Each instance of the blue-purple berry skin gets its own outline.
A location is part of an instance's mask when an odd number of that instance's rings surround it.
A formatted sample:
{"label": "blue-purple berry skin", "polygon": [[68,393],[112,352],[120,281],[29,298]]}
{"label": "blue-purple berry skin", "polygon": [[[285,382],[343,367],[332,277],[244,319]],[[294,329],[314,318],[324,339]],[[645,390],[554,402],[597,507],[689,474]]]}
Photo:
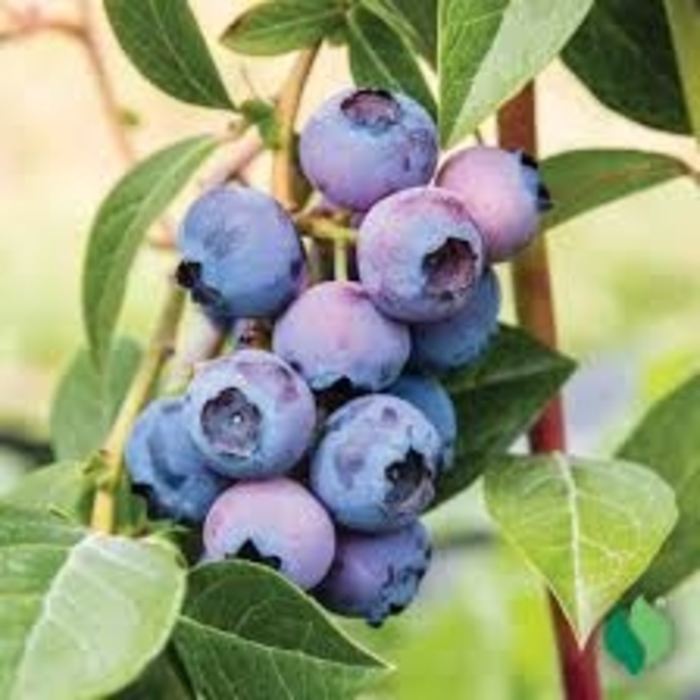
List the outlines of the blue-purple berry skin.
{"label": "blue-purple berry skin", "polygon": [[189,289],[194,300],[209,310],[210,316],[218,319],[272,317],[278,315],[306,285],[307,277],[305,257],[291,218],[275,200],[260,191],[236,185],[214,187],[201,196],[188,210],[179,232],[179,246],[183,259],[178,271],[178,282]]}
{"label": "blue-purple berry skin", "polygon": [[484,266],[484,249],[481,235],[458,196],[448,190],[432,187],[417,187],[397,193],[381,201],[370,210],[363,222],[358,235],[357,257],[361,281],[380,310],[387,315],[405,322],[436,322],[453,316],[467,304]]}
{"label": "blue-purple berry skin", "polygon": [[441,168],[436,179],[437,184],[456,193],[461,199],[483,235],[488,258],[491,263],[509,260],[528,244],[538,231],[540,214],[552,206],[551,196],[541,180],[535,161],[521,151],[510,151],[488,146],[478,146],[461,150],[452,155]]}
{"label": "blue-purple berry skin", "polygon": [[395,532],[375,536],[352,533],[339,533],[334,562],[329,573],[315,593],[318,598],[328,609],[345,616],[363,618],[373,626],[380,626],[388,616],[401,613],[414,599],[431,560],[431,547],[428,531],[419,521]]}
{"label": "blue-purple berry skin", "polygon": [[323,434],[313,457],[310,472],[310,486],[331,513],[336,522],[350,529],[365,532],[387,531],[400,528],[414,521],[434,498],[434,479],[441,467],[441,440],[435,428],[421,412],[409,403],[396,397],[383,394],[375,394],[353,400],[332,414],[324,426]]}
{"label": "blue-purple berry skin", "polygon": [[330,518],[320,503],[301,485],[289,479],[280,478],[263,481],[241,482],[231,487],[217,499],[207,516],[203,531],[204,561],[217,561],[238,557],[270,566],[304,589],[311,589],[321,581],[329,570],[335,551],[335,530]]}
{"label": "blue-purple berry skin", "polygon": [[425,372],[442,372],[468,365],[480,357],[497,331],[501,297],[499,281],[490,267],[481,277],[473,294],[464,308],[455,316],[445,321],[436,323],[416,325],[412,326],[412,352],[410,366],[414,369]]}
{"label": "blue-purple berry skin", "polygon": [[219,472],[231,478],[266,478],[283,474],[292,469],[304,454],[311,443],[316,418],[313,394],[301,377],[281,359],[264,350],[244,349],[204,364],[192,380],[185,397],[187,426],[193,439]]}
{"label": "blue-purple berry skin", "polygon": [[211,469],[210,461],[196,447],[185,428],[182,400],[175,398],[160,398],[152,402],[137,419],[126,446],[125,459],[134,489],[147,497],[150,514],[154,517],[162,517],[192,524],[201,523],[215,499],[231,483]]}
{"label": "blue-purple berry skin", "polygon": [[436,125],[423,107],[407,96],[382,90],[361,89],[343,91],[326,101],[312,116],[301,133],[300,144],[300,157],[303,170],[309,180],[322,194],[337,205],[356,211],[366,211],[379,200],[399,190],[428,183],[434,174],[438,155],[438,139]]}
{"label": "blue-purple berry skin", "polygon": [[278,321],[273,331],[273,349],[303,376],[314,390],[328,389],[340,383],[348,384],[356,390],[376,391],[393,383],[401,373],[410,353],[410,335],[407,327],[382,315],[375,307],[365,289],[356,282],[333,281],[315,285],[298,298]]}
{"label": "blue-purple berry skin", "polygon": [[444,469],[449,469],[454,461],[454,454],[457,435],[457,419],[454,405],[448,393],[439,381],[433,377],[416,374],[403,374],[398,381],[385,391],[408,402],[420,410],[436,428],[442,440],[442,463]]}

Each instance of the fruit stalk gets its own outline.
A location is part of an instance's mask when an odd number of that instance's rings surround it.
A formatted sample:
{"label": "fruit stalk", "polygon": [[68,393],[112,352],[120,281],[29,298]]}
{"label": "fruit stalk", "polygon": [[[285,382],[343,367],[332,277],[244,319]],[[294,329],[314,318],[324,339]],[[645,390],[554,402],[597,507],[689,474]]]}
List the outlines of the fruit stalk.
{"label": "fruit stalk", "polygon": [[[553,349],[557,346],[554,299],[545,237],[539,237],[515,261],[512,268],[518,320],[522,327]],[[557,601],[550,593],[549,599],[566,700],[600,700],[601,695],[594,636],[584,650],[580,649],[572,629]],[[523,149],[533,156],[537,156],[537,142],[534,83],[530,83],[523,91],[502,108],[498,115],[499,138],[502,146],[508,149]],[[557,396],[549,405],[529,434],[530,449],[536,453],[565,451],[566,445],[564,416],[561,398]]]}
{"label": "fruit stalk", "polygon": [[674,47],[686,100],[686,104],[692,126],[698,143],[700,142],[700,6],[696,0],[665,0],[665,7],[671,30]]}
{"label": "fruit stalk", "polygon": [[280,204],[290,211],[294,211],[297,207],[294,185],[296,170],[294,163],[295,153],[295,135],[294,128],[304,88],[319,50],[320,44],[300,52],[292,69],[283,86],[279,96],[277,105],[278,127],[278,147],[273,157],[272,188],[273,194]]}
{"label": "fruit stalk", "polygon": [[101,477],[92,512],[91,524],[94,529],[108,533],[114,531],[116,524],[115,493],[122,475],[125,446],[132,427],[140,412],[149,399],[165,362],[173,354],[177,331],[184,308],[186,293],[181,287],[171,283],[165,303],[148,347],[142,359],[138,370],[105,443],[97,458],[105,471]]}

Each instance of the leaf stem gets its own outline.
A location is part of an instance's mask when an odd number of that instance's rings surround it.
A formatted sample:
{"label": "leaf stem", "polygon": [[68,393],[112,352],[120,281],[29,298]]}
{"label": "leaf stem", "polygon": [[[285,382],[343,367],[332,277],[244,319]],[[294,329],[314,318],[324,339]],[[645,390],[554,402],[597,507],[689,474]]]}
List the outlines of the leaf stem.
{"label": "leaf stem", "polygon": [[696,139],[700,144],[700,4],[695,0],[665,0],[665,7],[671,30],[673,43],[678,64],[687,108]]}
{"label": "leaf stem", "polygon": [[[557,348],[554,299],[545,237],[540,237],[514,261],[512,268],[518,318],[521,326],[550,347]],[[572,629],[558,603],[550,593],[549,598],[566,700],[600,700],[601,694],[597,665],[595,637],[592,637],[586,649],[580,649]],[[525,150],[533,156],[537,154],[537,143],[534,84],[530,84],[499,111],[498,120],[500,144],[505,148]],[[565,451],[566,445],[564,416],[561,398],[557,396],[545,410],[542,416],[529,433],[530,449],[536,453]]]}
{"label": "leaf stem", "polygon": [[279,122],[279,144],[273,158],[272,175],[272,186],[273,194],[283,207],[291,211],[297,210],[298,203],[295,193],[294,182],[296,175],[295,162],[295,135],[294,128],[304,89],[320,47],[320,43],[300,52],[280,92],[277,104],[277,114]]}
{"label": "leaf stem", "polygon": [[309,215],[300,215],[295,218],[295,222],[302,233],[313,239],[324,241],[337,242],[342,242],[346,244],[350,244],[355,242],[357,235],[356,230],[344,226],[326,217]]}
{"label": "leaf stem", "polygon": [[104,469],[104,473],[100,475],[99,485],[93,507],[91,523],[94,529],[105,532],[113,532],[116,525],[115,492],[122,477],[124,449],[133,425],[140,412],[149,399],[157,382],[164,364],[174,351],[176,337],[186,298],[186,292],[171,280],[166,299],[151,339],[126,397],[103,447],[98,456],[99,463]]}

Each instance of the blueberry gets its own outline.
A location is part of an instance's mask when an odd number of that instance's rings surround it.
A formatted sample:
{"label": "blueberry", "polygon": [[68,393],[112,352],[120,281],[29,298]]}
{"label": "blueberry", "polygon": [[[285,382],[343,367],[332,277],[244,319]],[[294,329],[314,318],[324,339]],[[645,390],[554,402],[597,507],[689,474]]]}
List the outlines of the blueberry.
{"label": "blueberry", "polygon": [[230,483],[211,470],[209,462],[196,447],[184,427],[183,402],[175,398],[161,398],[152,402],[139,417],[134,426],[126,446],[125,459],[135,491],[143,494],[148,500],[150,514],[154,517],[164,517],[183,522],[196,524],[202,521],[214,500]]}
{"label": "blueberry", "polygon": [[214,561],[237,557],[270,566],[304,589],[309,589],[317,585],[327,573],[333,559],[335,548],[335,531],[329,516],[319,502],[302,486],[288,479],[280,478],[263,481],[238,483],[226,491],[217,499],[206,518],[203,534],[205,550],[204,560]]}
{"label": "blueberry", "polygon": [[449,395],[440,382],[436,378],[415,374],[405,374],[394,384],[385,391],[390,394],[407,401],[421,411],[437,430],[442,440],[442,460],[443,468],[447,469],[452,466],[454,459],[454,449],[457,436],[457,420],[454,405]]}
{"label": "blueberry", "polygon": [[479,146],[458,151],[445,162],[437,177],[437,184],[458,194],[484,237],[487,255],[490,262],[504,261],[512,257],[529,243],[538,230],[540,213],[552,207],[550,195],[540,178],[535,161],[521,151],[513,152],[493,147]]}
{"label": "blueberry", "polygon": [[490,267],[480,278],[474,293],[464,308],[453,318],[437,323],[412,326],[412,347],[411,366],[422,371],[439,372],[464,366],[478,358],[485,350],[490,340],[497,330],[501,296],[498,279]]}
{"label": "blueberry", "polygon": [[364,219],[359,233],[357,254],[361,281],[380,310],[391,317],[408,322],[433,322],[452,316],[465,306],[482,271],[484,254],[481,235],[458,196],[444,189],[421,187],[403,191],[386,198],[373,207]]}
{"label": "blueberry", "polygon": [[316,285],[299,297],[278,321],[273,332],[273,350],[302,374],[314,390],[324,390],[339,384],[346,384],[357,390],[378,390],[390,384],[398,378],[410,352],[410,342],[408,328],[383,316],[372,303],[365,289],[359,283],[334,281]]}
{"label": "blueberry", "polygon": [[244,349],[204,364],[190,384],[186,396],[187,426],[194,441],[211,460],[220,473],[233,478],[264,478],[282,474],[290,470],[303,455],[310,443],[315,425],[315,408],[313,396],[304,381],[283,361],[271,353],[262,350]]}
{"label": "blueberry", "polygon": [[337,205],[358,211],[366,211],[378,200],[398,190],[428,183],[432,177],[437,163],[438,149],[437,129],[429,114],[416,102],[405,95],[370,89],[344,90],[325,102],[310,119],[302,132],[300,142],[300,155],[302,167],[307,177],[322,194]]}
{"label": "blueberry", "polygon": [[278,315],[306,284],[306,265],[302,247],[290,217],[276,201],[263,193],[247,187],[231,185],[213,188],[201,196],[187,212],[179,234],[179,245],[183,258],[177,273],[178,282],[190,290],[193,300],[208,309],[211,317],[229,320],[236,317],[268,317]]}
{"label": "blueberry", "polygon": [[413,600],[430,563],[431,550],[428,532],[420,522],[416,522],[406,528],[390,533],[377,536],[343,533],[338,536],[335,558],[329,574],[315,592],[318,598],[328,609],[345,616],[365,618],[372,626],[378,626],[389,616],[402,612]]}
{"label": "blueberry", "polygon": [[413,522],[434,498],[434,478],[441,465],[441,440],[436,430],[420,411],[407,402],[393,396],[375,394],[353,400],[331,415],[324,427],[323,435],[313,457],[310,472],[311,488],[326,506],[338,523],[353,530],[376,532],[399,528]]}

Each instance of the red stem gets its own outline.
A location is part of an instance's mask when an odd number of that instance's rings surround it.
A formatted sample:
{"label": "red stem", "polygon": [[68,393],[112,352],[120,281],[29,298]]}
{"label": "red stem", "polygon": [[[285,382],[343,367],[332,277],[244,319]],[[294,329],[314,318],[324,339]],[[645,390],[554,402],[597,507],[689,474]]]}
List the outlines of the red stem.
{"label": "red stem", "polygon": [[[554,302],[545,237],[539,237],[513,264],[513,278],[518,319],[523,328],[552,348],[557,348],[557,339]],[[580,649],[570,625],[557,601],[550,593],[549,598],[563,684],[566,700],[600,700],[602,696],[597,666],[596,645],[594,635],[584,650]],[[534,84],[529,84],[524,90],[501,109],[498,115],[499,137],[501,146],[510,149],[523,149],[533,156],[537,156],[537,140]],[[561,399],[558,395],[549,405],[529,435],[531,451],[538,453],[566,450],[565,422]]]}

